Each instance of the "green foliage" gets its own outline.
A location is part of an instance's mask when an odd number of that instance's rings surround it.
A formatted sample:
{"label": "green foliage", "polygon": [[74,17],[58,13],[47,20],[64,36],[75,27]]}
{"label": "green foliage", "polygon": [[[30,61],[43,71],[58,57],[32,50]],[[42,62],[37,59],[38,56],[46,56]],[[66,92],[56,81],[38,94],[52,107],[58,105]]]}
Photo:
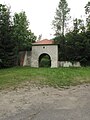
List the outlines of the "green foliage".
{"label": "green foliage", "polygon": [[73,20],[73,26],[74,28],[73,32],[77,34],[77,33],[84,32],[85,32],[85,30],[84,21],[81,19],[77,19],[77,18]]}
{"label": "green foliage", "polygon": [[42,54],[41,56],[40,54],[39,61],[39,67],[51,67],[51,60],[49,55],[47,54]]}
{"label": "green foliage", "polygon": [[10,8],[5,5],[0,4],[0,59],[2,62],[1,64],[0,62],[0,67],[8,67],[13,66],[17,64],[18,66],[19,51],[22,50],[31,50],[31,43],[35,41],[36,37],[31,31],[29,28],[29,24],[27,20],[27,16],[26,16],[25,12],[15,13],[14,17],[13,18],[13,22],[10,15]]}
{"label": "green foliage", "polygon": [[59,35],[61,36],[58,36],[53,39],[55,42],[56,43],[58,44],[58,53],[59,61],[65,61],[66,57],[65,59],[65,42],[66,44],[65,37],[63,35]]}
{"label": "green foliage", "polygon": [[87,25],[87,29],[90,33],[90,2],[88,2],[85,7],[85,12],[87,16],[86,21]]}
{"label": "green foliage", "polygon": [[85,66],[90,65],[90,61],[89,63],[90,59],[90,32],[88,31],[85,32],[83,31],[77,26],[76,30],[74,27],[74,30],[68,33],[64,36],[59,36],[54,38],[55,42],[59,44],[59,61],[78,61],[82,64],[81,65]]}
{"label": "green foliage", "polygon": [[53,25],[55,29],[56,34],[55,32],[56,37],[57,36],[60,35],[64,35],[65,31],[65,28],[67,24],[68,19],[69,21],[69,16],[70,8],[68,8],[68,4],[66,0],[60,0],[58,7],[56,10],[56,16],[55,16],[53,21]]}
{"label": "green foliage", "polygon": [[[63,3],[65,2],[65,0],[61,0],[59,3],[58,9],[56,11],[56,16],[53,24],[56,28],[56,33],[58,33],[58,37],[57,34],[56,35],[55,39],[54,37],[55,43],[57,43],[59,46],[59,61],[78,61],[82,64],[80,65],[86,66],[90,65],[90,2],[87,3],[85,7],[86,19],[86,25],[84,25],[84,21],[83,19],[79,19],[77,18],[73,20],[73,27],[72,25],[73,30],[71,31],[70,31],[64,35],[62,31],[63,31],[63,26],[61,26],[62,20],[63,20],[62,17],[64,17],[64,15],[65,15],[65,19],[66,21],[67,19],[67,17],[70,10],[67,3]],[[66,13],[64,14],[63,15],[63,12]],[[60,32],[62,32],[62,34],[59,33]],[[65,10],[67,11],[65,12],[64,10]]]}
{"label": "green foliage", "polygon": [[25,13],[26,12],[21,12],[19,13],[15,13],[13,18],[14,22],[13,29],[14,27],[13,31],[14,39],[15,39],[18,51],[23,50],[30,49],[31,47],[31,43],[35,41],[36,40],[36,36],[34,35],[35,34],[30,31],[32,30],[29,30],[29,23],[27,19],[27,17]]}
{"label": "green foliage", "polygon": [[39,67],[51,67],[51,61],[49,56],[47,55],[46,55],[42,57],[39,62]]}
{"label": "green foliage", "polygon": [[27,19],[26,13],[22,11],[23,12],[17,13],[15,13],[13,19],[13,38],[16,44],[16,52],[17,60],[17,64],[18,66],[20,62],[19,59],[19,51],[22,51],[31,50],[31,43],[35,41],[36,39],[36,35],[35,37],[34,32],[33,34],[29,28],[29,23]]}
{"label": "green foliage", "polygon": [[14,66],[15,62],[14,59],[15,61],[14,49],[15,47],[14,42],[12,38],[12,25],[10,19],[11,19],[10,14],[10,9],[5,5],[0,4],[0,58],[2,62],[2,66],[5,67],[7,67]]}

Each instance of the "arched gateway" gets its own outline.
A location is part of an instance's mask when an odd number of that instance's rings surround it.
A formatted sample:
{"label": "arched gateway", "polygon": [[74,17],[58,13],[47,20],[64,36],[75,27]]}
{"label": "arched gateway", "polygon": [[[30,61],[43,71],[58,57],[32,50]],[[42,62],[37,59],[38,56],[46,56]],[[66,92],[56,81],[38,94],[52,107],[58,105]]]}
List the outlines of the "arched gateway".
{"label": "arched gateway", "polygon": [[44,53],[40,55],[38,60],[39,64],[39,67],[51,67],[51,58],[48,54]]}
{"label": "arched gateway", "polygon": [[39,41],[33,44],[32,43],[32,48],[31,63],[31,67],[40,67],[40,61],[43,56],[44,55],[48,55],[50,59],[50,64],[51,68],[56,67],[58,67],[58,45],[53,43],[55,42],[53,40],[49,40],[45,39],[46,40]]}

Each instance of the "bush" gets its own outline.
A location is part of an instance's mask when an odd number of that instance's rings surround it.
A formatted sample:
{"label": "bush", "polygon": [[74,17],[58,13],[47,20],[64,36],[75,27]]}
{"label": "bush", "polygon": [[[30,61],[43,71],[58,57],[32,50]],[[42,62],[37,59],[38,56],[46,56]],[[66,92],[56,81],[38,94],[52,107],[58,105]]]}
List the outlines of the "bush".
{"label": "bush", "polygon": [[47,58],[42,58],[40,62],[40,67],[51,67],[51,60]]}
{"label": "bush", "polygon": [[84,58],[80,60],[81,66],[87,66],[87,60],[88,59]]}

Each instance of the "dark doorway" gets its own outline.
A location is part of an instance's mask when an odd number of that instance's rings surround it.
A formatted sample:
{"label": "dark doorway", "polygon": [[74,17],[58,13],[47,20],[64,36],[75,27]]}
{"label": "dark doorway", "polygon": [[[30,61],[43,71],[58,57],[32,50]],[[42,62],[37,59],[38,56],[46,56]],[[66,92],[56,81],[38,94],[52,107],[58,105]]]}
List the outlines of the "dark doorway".
{"label": "dark doorway", "polygon": [[51,59],[49,55],[45,53],[43,55],[42,53],[39,57],[39,67],[51,67]]}

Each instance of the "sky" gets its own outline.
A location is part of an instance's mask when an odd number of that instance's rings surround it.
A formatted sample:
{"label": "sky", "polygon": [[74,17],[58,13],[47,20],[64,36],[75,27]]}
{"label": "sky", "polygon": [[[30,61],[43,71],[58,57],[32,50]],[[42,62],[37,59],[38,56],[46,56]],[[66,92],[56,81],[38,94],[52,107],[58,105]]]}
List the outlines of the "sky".
{"label": "sky", "polygon": [[[42,39],[51,39],[53,37],[54,31],[52,28],[52,20],[53,20],[55,15],[56,9],[60,0],[0,0],[1,5],[2,4],[5,4],[9,6],[11,6],[11,12],[13,16],[15,12],[20,13],[18,12],[24,11],[26,12],[27,18],[30,23],[30,26],[29,26],[32,32],[34,32],[34,33],[37,37],[38,39],[38,36],[42,34]],[[84,12],[85,14],[84,9],[85,5],[87,4],[89,0],[67,0],[68,4],[68,7],[71,8],[70,14],[72,18],[73,19],[77,17],[77,18],[81,18],[81,16],[84,17]]]}

